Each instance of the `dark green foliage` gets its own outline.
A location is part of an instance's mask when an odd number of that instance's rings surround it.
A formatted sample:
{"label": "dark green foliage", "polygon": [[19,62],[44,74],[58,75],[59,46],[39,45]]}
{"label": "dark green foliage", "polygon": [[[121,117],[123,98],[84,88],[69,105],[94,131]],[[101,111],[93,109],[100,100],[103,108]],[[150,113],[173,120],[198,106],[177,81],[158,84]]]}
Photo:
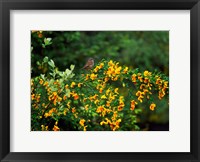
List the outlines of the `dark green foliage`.
{"label": "dark green foliage", "polygon": [[[94,57],[96,63],[104,58],[109,58],[120,62],[120,63],[133,68],[138,68],[143,71],[144,70],[154,71],[156,69],[168,75],[169,65],[169,31],[126,31],[122,32],[114,31],[103,31],[105,32],[95,31],[81,32],[77,31],[73,32],[58,31],[54,32],[48,31],[46,32],[42,32],[42,36],[40,39],[37,32],[32,33],[32,63],[33,71],[32,76],[39,75],[39,70],[34,68],[36,68],[36,62],[39,61],[41,62],[44,57],[47,56],[51,59],[53,59],[60,70],[64,70],[72,64],[76,66],[75,72],[84,66],[85,62],[88,57]],[[52,44],[42,49],[41,44],[45,38],[52,38]]]}

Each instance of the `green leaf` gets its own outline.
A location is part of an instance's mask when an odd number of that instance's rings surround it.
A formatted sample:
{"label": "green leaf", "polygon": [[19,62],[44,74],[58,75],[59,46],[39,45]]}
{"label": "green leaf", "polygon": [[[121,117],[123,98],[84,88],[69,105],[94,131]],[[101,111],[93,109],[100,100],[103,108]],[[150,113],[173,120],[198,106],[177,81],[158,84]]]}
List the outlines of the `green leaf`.
{"label": "green leaf", "polygon": [[38,60],[36,63],[39,67],[40,63]]}
{"label": "green leaf", "polygon": [[74,75],[75,77],[75,74],[72,74],[68,77],[73,78]]}
{"label": "green leaf", "polygon": [[51,59],[48,63],[50,66],[54,68],[55,66],[53,59],[52,61]]}
{"label": "green leaf", "polygon": [[43,62],[48,62],[48,57],[46,57],[48,56],[44,57]]}
{"label": "green leaf", "polygon": [[136,130],[140,130],[140,127],[138,125],[134,125],[134,129]]}
{"label": "green leaf", "polygon": [[69,97],[70,97],[70,90],[68,89],[66,89],[66,96]]}
{"label": "green leaf", "polygon": [[44,45],[46,46],[52,44],[51,40],[53,39],[51,38],[44,38],[44,42],[45,44]]}
{"label": "green leaf", "polygon": [[71,71],[73,71],[75,67],[75,65],[71,65],[70,67]]}
{"label": "green leaf", "polygon": [[52,39],[53,38],[46,38],[46,39],[49,43]]}
{"label": "green leaf", "polygon": [[45,74],[42,74],[40,75],[43,80],[45,80]]}
{"label": "green leaf", "polygon": [[54,73],[48,73],[53,77],[55,77],[56,74],[53,72]]}
{"label": "green leaf", "polygon": [[135,109],[135,114],[138,114],[142,112],[142,109]]}
{"label": "green leaf", "polygon": [[71,74],[71,72],[68,68],[67,70],[66,68],[65,73],[67,76]]}
{"label": "green leaf", "polygon": [[74,100],[74,104],[78,104],[78,101],[76,100]]}
{"label": "green leaf", "polygon": [[59,89],[55,87],[51,87],[52,92],[53,91],[57,91]]}

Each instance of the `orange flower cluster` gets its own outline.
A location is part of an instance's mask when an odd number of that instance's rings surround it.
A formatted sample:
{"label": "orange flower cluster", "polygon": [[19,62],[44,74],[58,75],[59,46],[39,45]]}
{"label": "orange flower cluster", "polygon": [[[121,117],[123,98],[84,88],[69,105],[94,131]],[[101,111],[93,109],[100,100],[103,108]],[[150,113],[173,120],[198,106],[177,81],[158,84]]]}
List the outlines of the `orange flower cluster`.
{"label": "orange flower cluster", "polygon": [[58,96],[57,92],[53,92],[49,97],[49,99],[48,97],[49,101],[53,101],[53,103],[56,107],[57,102],[61,102],[62,100],[62,98]]}
{"label": "orange flower cluster", "polygon": [[156,85],[158,85],[159,92],[158,93],[158,98],[161,99],[166,95],[166,91],[167,91],[169,87],[168,86],[168,81],[163,80],[158,76],[156,76]]}
{"label": "orange flower cluster", "polygon": [[[41,127],[33,130],[48,130],[59,131],[63,128],[57,125],[61,118],[74,129],[81,130],[110,130],[114,131],[118,130],[122,130],[128,127],[125,123],[129,122],[130,126],[129,130],[134,130],[134,126],[137,122],[136,118],[137,118],[136,111],[140,109],[140,104],[143,103],[147,105],[148,110],[154,111],[156,108],[156,104],[153,99],[152,94],[158,91],[158,98],[161,99],[168,94],[168,80],[163,78],[162,76],[148,71],[147,70],[141,73],[124,66],[120,66],[118,62],[112,60],[108,61],[101,61],[93,70],[87,71],[87,74],[81,74],[81,77],[72,81],[71,79],[59,79],[55,80],[44,77],[39,77],[31,80],[31,92],[32,108],[33,114],[37,114],[33,121],[43,121]],[[54,125],[49,126],[49,121],[56,121]]]}

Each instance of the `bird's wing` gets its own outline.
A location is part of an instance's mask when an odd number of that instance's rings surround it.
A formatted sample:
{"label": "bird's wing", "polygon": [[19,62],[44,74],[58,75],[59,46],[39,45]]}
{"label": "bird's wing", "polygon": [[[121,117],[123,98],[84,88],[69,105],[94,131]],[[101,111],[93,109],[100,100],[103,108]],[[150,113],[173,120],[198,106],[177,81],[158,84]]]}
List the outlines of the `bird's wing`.
{"label": "bird's wing", "polygon": [[84,69],[88,67],[90,65],[87,64],[85,65],[84,65],[82,69]]}

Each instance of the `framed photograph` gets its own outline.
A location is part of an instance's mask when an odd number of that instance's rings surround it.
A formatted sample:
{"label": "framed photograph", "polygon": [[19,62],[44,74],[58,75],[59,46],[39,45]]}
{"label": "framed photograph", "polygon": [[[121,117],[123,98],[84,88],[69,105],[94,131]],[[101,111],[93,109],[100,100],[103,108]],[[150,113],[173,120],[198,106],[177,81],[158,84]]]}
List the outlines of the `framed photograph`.
{"label": "framed photograph", "polygon": [[0,161],[90,161],[167,161],[199,161],[200,148],[199,141],[199,120],[200,114],[198,101],[199,61],[199,28],[200,4],[199,0],[161,1],[146,1],[140,0],[92,1],[80,0],[76,1],[64,0],[59,1],[47,0],[14,0],[0,0],[0,30],[2,37],[0,37],[1,70],[0,125]]}

